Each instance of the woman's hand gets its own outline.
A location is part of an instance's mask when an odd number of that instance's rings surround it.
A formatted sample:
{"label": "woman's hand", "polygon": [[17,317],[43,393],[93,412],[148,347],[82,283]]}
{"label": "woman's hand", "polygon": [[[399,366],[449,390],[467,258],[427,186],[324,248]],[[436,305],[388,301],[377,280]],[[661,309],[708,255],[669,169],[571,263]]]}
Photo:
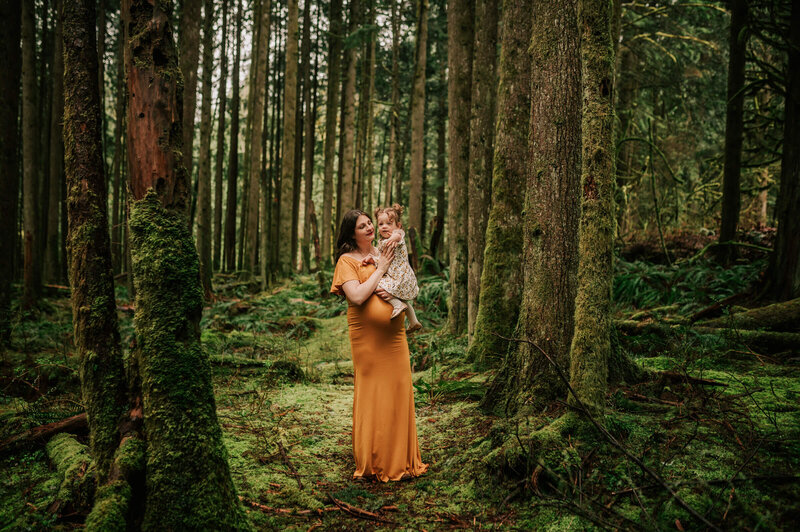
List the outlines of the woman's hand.
{"label": "woman's hand", "polygon": [[379,259],[376,266],[379,271],[383,274],[388,270],[389,266],[394,258],[395,252],[396,243],[391,242],[387,243],[382,251]]}
{"label": "woman's hand", "polygon": [[382,299],[387,302],[389,302],[393,297],[391,294],[380,288],[379,288],[375,290],[375,294]]}

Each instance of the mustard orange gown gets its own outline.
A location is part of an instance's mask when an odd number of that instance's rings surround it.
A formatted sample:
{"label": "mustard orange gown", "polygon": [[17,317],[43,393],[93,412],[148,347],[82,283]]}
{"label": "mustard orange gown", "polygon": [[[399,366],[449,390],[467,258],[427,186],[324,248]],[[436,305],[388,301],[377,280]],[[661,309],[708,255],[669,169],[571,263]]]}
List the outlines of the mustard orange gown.
{"label": "mustard orange gown", "polygon": [[[399,480],[405,475],[417,476],[425,472],[429,466],[422,462],[417,439],[412,381],[409,352],[402,315],[391,320],[392,306],[373,293],[362,305],[348,304],[348,324],[355,378],[354,387],[352,442],[356,468],[353,477],[372,477],[382,481]],[[344,295],[341,286],[351,280],[366,281],[376,269],[373,264],[362,266],[360,261],[343,255],[338,261],[334,273],[331,292]]]}

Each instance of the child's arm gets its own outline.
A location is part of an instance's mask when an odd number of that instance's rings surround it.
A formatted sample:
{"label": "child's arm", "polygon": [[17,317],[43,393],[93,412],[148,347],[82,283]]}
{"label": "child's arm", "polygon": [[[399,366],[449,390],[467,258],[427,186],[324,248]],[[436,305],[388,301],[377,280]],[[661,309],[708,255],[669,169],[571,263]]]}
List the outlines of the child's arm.
{"label": "child's arm", "polygon": [[404,239],[405,235],[404,231],[401,229],[395,229],[392,234],[387,240],[387,241],[400,242]]}

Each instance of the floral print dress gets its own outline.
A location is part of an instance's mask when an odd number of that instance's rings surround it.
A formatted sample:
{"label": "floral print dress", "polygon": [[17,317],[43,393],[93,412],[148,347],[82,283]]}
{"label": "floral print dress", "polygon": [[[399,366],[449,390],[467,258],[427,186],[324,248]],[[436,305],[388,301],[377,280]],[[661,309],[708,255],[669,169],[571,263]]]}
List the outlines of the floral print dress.
{"label": "floral print dress", "polygon": [[[407,250],[404,237],[404,232],[403,236],[395,249],[395,255],[386,273],[378,283],[378,287],[384,290],[395,297],[402,300],[412,300],[418,295],[419,289],[414,272],[409,263]],[[387,239],[381,239],[378,247],[381,252],[386,245]]]}

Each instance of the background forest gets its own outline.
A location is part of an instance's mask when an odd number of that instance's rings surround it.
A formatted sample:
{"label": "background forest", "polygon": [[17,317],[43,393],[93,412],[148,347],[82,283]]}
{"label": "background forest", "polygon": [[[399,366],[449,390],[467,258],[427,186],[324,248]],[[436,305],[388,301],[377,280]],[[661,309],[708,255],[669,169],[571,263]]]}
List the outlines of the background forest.
{"label": "background forest", "polygon": [[[0,0],[0,38],[5,65],[0,93],[0,529],[453,529],[790,529],[800,514],[800,6],[791,0],[671,1],[567,0]],[[421,286],[415,306],[424,328],[409,338],[420,444],[431,471],[419,479],[390,485],[353,483],[350,434],[353,382],[344,301],[329,294],[339,221],[350,208],[373,209],[401,203],[410,259]]]}

